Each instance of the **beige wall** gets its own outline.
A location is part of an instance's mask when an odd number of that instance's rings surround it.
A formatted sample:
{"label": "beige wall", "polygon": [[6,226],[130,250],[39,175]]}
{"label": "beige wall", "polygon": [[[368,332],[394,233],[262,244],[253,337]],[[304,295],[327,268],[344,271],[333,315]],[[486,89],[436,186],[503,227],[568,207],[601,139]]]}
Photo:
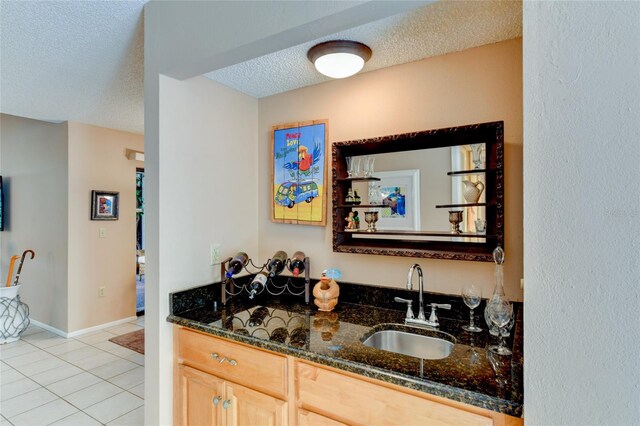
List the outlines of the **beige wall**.
{"label": "beige wall", "polygon": [[[65,332],[73,332],[135,315],[135,169],[144,163],[127,160],[125,149],[143,150],[143,136],[124,132],[76,123],[55,124],[1,114],[1,145],[3,154],[0,167],[6,186],[6,211],[10,219],[1,241],[2,276],[5,281],[9,257],[31,247],[36,253],[36,258],[23,267],[21,297],[30,307],[31,318]],[[90,221],[90,194],[92,189],[120,191],[120,217],[118,221]],[[105,227],[106,238],[98,239],[98,227]],[[106,287],[105,298],[97,297],[100,285]]]}
{"label": "beige wall", "polygon": [[[69,126],[69,330],[71,332],[133,316],[136,312],[135,272],[136,234],[135,193],[136,167],[145,167],[143,162],[128,160],[126,156],[126,149],[144,151],[144,139],[142,135],[71,122]],[[90,221],[90,202],[92,190],[119,191],[119,221]],[[105,297],[98,297],[98,287],[105,287]],[[99,238],[99,228],[105,228],[105,238]]]}
{"label": "beige wall", "polygon": [[35,259],[26,262],[21,275],[21,299],[29,305],[31,318],[65,331],[68,326],[67,309],[67,268],[68,260],[67,249],[68,175],[67,137],[68,123],[56,124],[0,114],[0,144],[2,148],[2,161],[0,165],[0,173],[3,177],[5,193],[5,213],[8,219],[1,240],[1,266],[0,283],[5,284],[10,257],[15,254],[21,255],[25,249],[33,249],[36,253]]}
{"label": "beige wall", "polygon": [[428,290],[456,295],[464,283],[472,281],[481,284],[486,295],[493,290],[493,267],[491,263],[405,258],[333,253],[331,228],[277,224],[269,221],[269,131],[272,125],[323,118],[329,119],[329,138],[331,142],[491,121],[503,120],[505,124],[505,230],[506,242],[505,286],[509,297],[521,300],[522,294],[519,284],[522,268],[522,39],[517,39],[362,74],[345,80],[338,80],[261,99],[259,103],[259,136],[260,196],[259,225],[260,257],[266,260],[276,249],[303,250],[311,257],[312,275],[317,277],[324,268],[337,267],[343,271],[343,280],[364,283],[373,283],[391,287],[404,287],[408,267],[417,260],[424,268]]}

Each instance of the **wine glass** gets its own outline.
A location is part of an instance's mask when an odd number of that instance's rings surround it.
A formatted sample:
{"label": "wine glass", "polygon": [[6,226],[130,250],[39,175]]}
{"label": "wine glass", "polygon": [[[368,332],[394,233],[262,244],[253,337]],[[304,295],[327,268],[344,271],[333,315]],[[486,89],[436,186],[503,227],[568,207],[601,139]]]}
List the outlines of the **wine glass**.
{"label": "wine glass", "polygon": [[371,155],[368,155],[363,158],[363,163],[364,177],[371,177],[373,173],[374,169],[375,157]]}
{"label": "wine glass", "polygon": [[349,178],[354,178],[359,176],[361,167],[362,157],[347,157],[348,175]]}
{"label": "wine glass", "polygon": [[353,168],[352,164],[353,160],[353,157],[345,157],[347,168],[348,178],[352,178],[353,176]]}
{"label": "wine glass", "polygon": [[510,355],[513,353],[506,347],[505,343],[503,329],[509,324],[513,317],[513,305],[504,299],[499,301],[491,301],[487,307],[491,321],[499,330],[499,345],[489,347],[489,350],[499,355]]}
{"label": "wine glass", "polygon": [[483,329],[475,325],[474,320],[474,309],[479,306],[480,302],[481,302],[482,290],[480,287],[474,284],[466,284],[462,289],[461,293],[463,300],[465,304],[470,310],[470,324],[462,327],[465,331],[472,332],[481,332]]}
{"label": "wine glass", "polygon": [[449,211],[449,221],[451,224],[451,233],[456,234],[460,234],[461,232],[459,225],[461,221],[462,223],[463,217],[463,211]]}
{"label": "wine glass", "polygon": [[378,212],[376,211],[367,211],[369,212],[365,212],[365,221],[368,225],[367,232],[376,232],[377,228],[376,230],[375,224],[378,220]]}

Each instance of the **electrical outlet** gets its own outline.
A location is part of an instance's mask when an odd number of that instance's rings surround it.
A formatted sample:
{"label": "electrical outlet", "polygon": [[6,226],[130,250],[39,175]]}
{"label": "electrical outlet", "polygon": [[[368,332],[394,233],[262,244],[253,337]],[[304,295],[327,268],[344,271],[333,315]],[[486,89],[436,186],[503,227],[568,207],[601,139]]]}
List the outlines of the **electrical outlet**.
{"label": "electrical outlet", "polygon": [[105,287],[99,287],[99,297],[105,297]]}
{"label": "electrical outlet", "polygon": [[100,229],[99,227],[99,238],[105,238],[106,233],[106,229],[101,227]]}
{"label": "electrical outlet", "polygon": [[213,265],[220,264],[221,260],[221,244],[217,243],[212,243],[210,246],[210,265]]}
{"label": "electrical outlet", "polygon": [[521,278],[520,281],[520,287],[523,291],[524,287],[524,278]]}

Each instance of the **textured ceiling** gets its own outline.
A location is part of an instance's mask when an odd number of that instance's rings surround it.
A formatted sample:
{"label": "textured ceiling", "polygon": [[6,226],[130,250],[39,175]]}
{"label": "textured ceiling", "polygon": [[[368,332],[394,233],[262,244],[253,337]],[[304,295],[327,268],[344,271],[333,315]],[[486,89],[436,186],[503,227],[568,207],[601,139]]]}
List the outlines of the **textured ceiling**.
{"label": "textured ceiling", "polygon": [[139,133],[143,133],[143,24],[142,11],[145,0],[118,1],[0,1],[0,112],[48,121],[69,120]]}
{"label": "textured ceiling", "polygon": [[522,36],[522,3],[518,1],[452,1],[435,3],[408,13],[398,15],[368,24],[258,58],[209,73],[204,76],[255,97],[263,97],[331,80],[318,73],[306,57],[307,50],[319,42],[335,39],[349,39],[365,43],[373,49],[373,56],[361,72],[370,71],[434,56],[515,38]]}
{"label": "textured ceiling", "polygon": [[[146,0],[112,1],[14,1],[0,0],[0,112],[47,121],[74,121],[139,133],[144,132],[143,81],[143,7]],[[330,80],[320,75],[306,59],[306,51],[317,42],[337,38],[354,39],[368,44],[375,52],[363,71],[368,71],[521,36],[522,6],[520,2],[454,1],[439,2],[410,13],[398,15],[210,73],[208,77],[255,97],[262,97]]]}

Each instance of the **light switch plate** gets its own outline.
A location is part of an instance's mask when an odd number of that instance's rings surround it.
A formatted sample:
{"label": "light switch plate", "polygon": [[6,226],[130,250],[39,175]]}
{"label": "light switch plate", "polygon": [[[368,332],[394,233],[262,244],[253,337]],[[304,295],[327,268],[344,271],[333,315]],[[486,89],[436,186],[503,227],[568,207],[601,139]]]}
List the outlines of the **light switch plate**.
{"label": "light switch plate", "polygon": [[101,227],[100,229],[99,227],[99,238],[105,238],[106,233],[106,229]]}

